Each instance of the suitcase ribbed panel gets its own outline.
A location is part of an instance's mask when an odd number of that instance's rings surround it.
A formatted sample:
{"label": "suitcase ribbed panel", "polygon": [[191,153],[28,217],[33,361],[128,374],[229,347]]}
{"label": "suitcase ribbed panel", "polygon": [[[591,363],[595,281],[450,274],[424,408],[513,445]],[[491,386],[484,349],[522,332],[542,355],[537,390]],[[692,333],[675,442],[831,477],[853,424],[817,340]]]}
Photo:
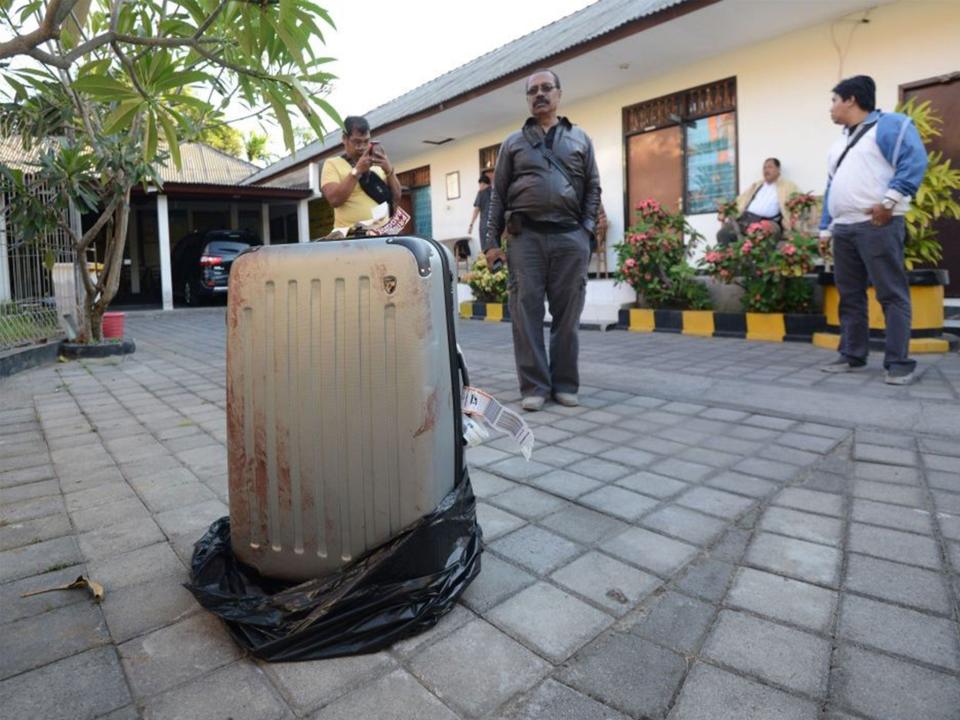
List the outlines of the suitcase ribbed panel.
{"label": "suitcase ribbed panel", "polygon": [[[328,573],[385,541],[433,508],[454,484],[452,393],[440,261],[435,256],[432,276],[420,278],[413,255],[407,249],[382,244],[355,257],[344,255],[333,262],[322,246],[269,248],[239,258],[232,269],[228,337],[228,404],[232,541],[238,557],[271,576],[303,579]],[[386,277],[395,278],[396,294],[386,292]]]}

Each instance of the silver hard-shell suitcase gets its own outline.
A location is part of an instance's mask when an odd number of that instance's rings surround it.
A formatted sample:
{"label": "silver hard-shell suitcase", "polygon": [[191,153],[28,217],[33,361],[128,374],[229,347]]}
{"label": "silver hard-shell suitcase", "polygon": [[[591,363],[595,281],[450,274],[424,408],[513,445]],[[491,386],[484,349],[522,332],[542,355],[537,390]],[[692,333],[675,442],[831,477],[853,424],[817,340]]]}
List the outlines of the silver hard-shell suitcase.
{"label": "silver hard-shell suitcase", "polygon": [[455,337],[455,291],[448,252],[436,242],[410,237],[361,239],[257,248],[238,257],[231,270],[228,311],[227,388],[229,495],[232,546],[237,557],[269,577],[303,581],[329,574],[390,538],[434,508],[459,479],[463,463],[458,365]]}

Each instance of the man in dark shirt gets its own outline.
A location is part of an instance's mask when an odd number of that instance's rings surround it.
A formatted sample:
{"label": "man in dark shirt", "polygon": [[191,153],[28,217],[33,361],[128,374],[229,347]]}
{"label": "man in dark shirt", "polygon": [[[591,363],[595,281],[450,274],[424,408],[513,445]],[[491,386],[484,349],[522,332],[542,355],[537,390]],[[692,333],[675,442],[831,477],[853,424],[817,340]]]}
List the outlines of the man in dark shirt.
{"label": "man in dark shirt", "polygon": [[[509,299],[515,357],[524,410],[540,411],[548,397],[565,406],[578,406],[578,326],[585,299],[591,237],[594,232],[601,190],[592,142],[585,132],[557,113],[561,92],[559,77],[549,69],[535,72],[526,80],[525,90],[531,115],[520,130],[510,135],[502,145],[497,159],[488,225],[483,235],[483,248],[490,263],[504,254],[500,247],[501,234],[506,226]],[[548,300],[551,317],[549,362],[543,338],[544,299]]]}
{"label": "man in dark shirt", "polygon": [[480,227],[481,245],[483,241],[483,235],[488,223],[491,192],[491,181],[488,175],[485,173],[480,175],[478,192],[475,199],[473,213],[468,228],[468,234],[472,235],[474,225],[478,218],[480,219]]}

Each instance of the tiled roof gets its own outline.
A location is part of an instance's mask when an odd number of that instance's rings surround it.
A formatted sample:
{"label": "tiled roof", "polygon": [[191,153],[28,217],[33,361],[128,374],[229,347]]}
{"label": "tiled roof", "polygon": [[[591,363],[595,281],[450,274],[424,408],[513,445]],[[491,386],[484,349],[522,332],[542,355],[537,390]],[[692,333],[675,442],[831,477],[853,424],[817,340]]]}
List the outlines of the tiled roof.
{"label": "tiled roof", "polygon": [[[690,0],[600,0],[587,7],[502,46],[432,80],[365,114],[372,127],[381,127],[476,89],[518,70],[532,65],[544,59],[607,34],[631,22],[683,3]],[[341,131],[337,130],[246,178],[242,184],[254,184],[335,146],[341,142]]]}

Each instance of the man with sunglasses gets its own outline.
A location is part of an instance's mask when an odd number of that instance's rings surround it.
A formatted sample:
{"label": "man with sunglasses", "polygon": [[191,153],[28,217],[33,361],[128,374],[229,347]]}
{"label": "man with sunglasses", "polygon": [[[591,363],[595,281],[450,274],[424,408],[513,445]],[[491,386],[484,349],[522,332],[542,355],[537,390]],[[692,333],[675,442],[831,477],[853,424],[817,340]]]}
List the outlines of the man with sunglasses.
{"label": "man with sunglasses", "polygon": [[[548,69],[534,72],[524,83],[530,115],[521,129],[510,135],[502,145],[497,160],[487,228],[482,245],[490,264],[504,255],[499,242],[506,228],[509,301],[516,364],[524,411],[539,411],[550,396],[562,406],[578,406],[578,326],[585,299],[591,238],[594,233],[601,191],[593,144],[585,132],[557,113],[562,93],[558,76]],[[549,360],[546,352],[543,330],[545,298],[551,313]]]}

